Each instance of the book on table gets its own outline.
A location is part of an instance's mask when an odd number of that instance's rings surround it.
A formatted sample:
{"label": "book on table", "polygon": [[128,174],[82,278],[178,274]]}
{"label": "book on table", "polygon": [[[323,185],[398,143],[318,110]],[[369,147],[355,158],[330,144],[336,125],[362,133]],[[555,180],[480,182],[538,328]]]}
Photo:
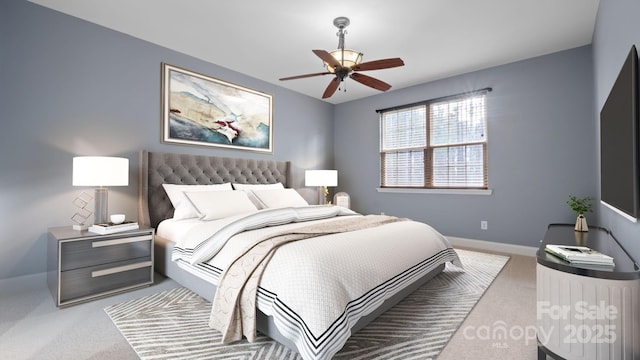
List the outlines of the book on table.
{"label": "book on table", "polygon": [[87,231],[103,235],[106,234],[110,234],[119,232],[139,229],[139,224],[135,221],[125,221],[122,223],[116,224],[109,222],[105,223],[95,224],[89,227]]}
{"label": "book on table", "polygon": [[610,266],[615,266],[613,257],[606,255],[588,247],[582,246],[560,245],[547,244],[545,247],[545,251],[560,258],[573,264],[601,265]]}

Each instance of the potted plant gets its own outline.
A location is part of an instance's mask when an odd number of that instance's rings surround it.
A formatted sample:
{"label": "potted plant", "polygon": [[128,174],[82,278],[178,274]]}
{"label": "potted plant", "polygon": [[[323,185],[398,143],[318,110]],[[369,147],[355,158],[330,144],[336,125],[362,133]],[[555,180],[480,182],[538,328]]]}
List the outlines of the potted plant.
{"label": "potted plant", "polygon": [[588,231],[587,223],[584,214],[588,212],[592,212],[592,206],[591,202],[592,198],[590,197],[579,198],[575,196],[571,195],[567,203],[572,210],[577,214],[577,218],[574,230],[584,232]]}

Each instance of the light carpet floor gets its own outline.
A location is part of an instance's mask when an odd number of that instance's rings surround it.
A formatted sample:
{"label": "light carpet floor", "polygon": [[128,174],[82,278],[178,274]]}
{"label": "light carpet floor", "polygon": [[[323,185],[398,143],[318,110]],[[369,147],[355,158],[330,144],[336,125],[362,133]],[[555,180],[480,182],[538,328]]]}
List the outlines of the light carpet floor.
{"label": "light carpet floor", "polygon": [[[342,350],[336,355],[335,359],[424,359],[435,358],[440,352],[507,262],[509,257],[457,249],[464,267],[464,271],[448,264],[443,272],[351,337]],[[264,336],[260,336],[255,343],[240,342],[229,345],[220,345],[220,333],[207,327],[210,308],[210,303],[185,288],[178,288],[108,307],[104,309],[141,359],[163,359],[174,358],[189,359],[216,358],[255,359],[299,359],[296,353]]]}

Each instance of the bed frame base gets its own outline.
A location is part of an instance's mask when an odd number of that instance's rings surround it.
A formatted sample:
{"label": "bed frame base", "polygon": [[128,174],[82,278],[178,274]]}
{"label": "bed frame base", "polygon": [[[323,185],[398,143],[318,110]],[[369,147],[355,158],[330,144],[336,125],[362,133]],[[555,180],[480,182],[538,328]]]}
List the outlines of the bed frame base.
{"label": "bed frame base", "polygon": [[[155,271],[173,280],[211,302],[215,293],[216,286],[180,268],[177,264],[171,260],[172,243],[156,235],[154,261],[156,266]],[[445,264],[440,264],[439,266],[399,292],[390,298],[384,301],[382,305],[373,312],[359,319],[352,329],[352,334],[363,328],[376,318],[443,271]],[[256,322],[257,330],[298,353],[296,345],[279,332],[271,316],[269,316],[258,310],[256,314]]]}

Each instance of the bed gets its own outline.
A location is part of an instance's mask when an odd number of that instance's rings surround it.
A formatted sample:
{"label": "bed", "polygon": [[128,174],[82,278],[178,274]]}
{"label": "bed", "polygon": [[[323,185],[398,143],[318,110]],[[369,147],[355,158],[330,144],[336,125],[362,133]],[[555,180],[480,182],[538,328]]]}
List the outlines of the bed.
{"label": "bed", "polygon": [[[155,270],[205,298],[217,304],[216,295],[223,294],[217,288],[228,267],[235,261],[224,258],[233,255],[233,241],[260,236],[272,237],[283,228],[294,228],[294,232],[346,226],[362,219],[373,222],[368,227],[344,233],[317,234],[287,243],[273,250],[271,259],[258,279],[255,316],[256,330],[298,352],[305,359],[329,359],[343,346],[350,334],[357,331],[443,270],[447,261],[461,266],[457,255],[445,238],[428,225],[405,219],[394,219],[359,214],[336,206],[321,206],[304,204],[281,202],[291,194],[291,163],[284,161],[249,159],[142,151],[140,161],[139,223],[157,229],[154,252]],[[192,200],[191,205],[205,203],[207,192],[183,191],[199,185],[223,186],[227,184],[272,186],[282,190],[267,191],[257,190],[237,190],[216,193],[217,197],[235,205],[237,192],[243,192],[251,196],[270,194],[290,194],[274,200],[279,206],[268,207],[267,201],[259,203],[264,207],[246,214],[242,212],[221,219],[211,214],[218,210],[198,212],[199,217],[213,216],[213,222],[191,218],[175,220],[183,215],[181,205],[175,209],[167,193],[172,185]],[[323,272],[339,272],[321,276],[349,279],[347,284],[308,284],[306,276],[316,280],[317,274],[305,274],[312,261],[318,261]],[[332,258],[351,250],[336,251],[331,247],[352,246],[351,241],[365,247],[379,250],[357,250],[357,256],[343,255],[344,259]],[[210,234],[211,228],[228,230],[231,226],[239,229],[225,242],[212,242],[218,234]],[[390,257],[389,252],[398,247],[402,238],[407,238],[412,247]],[[428,255],[421,255],[417,248],[427,248]],[[397,237],[398,231],[407,231],[406,235]],[[343,262],[324,266],[329,261]],[[188,245],[202,240],[207,239],[198,245]],[[294,300],[294,296],[303,296],[302,300]],[[258,228],[257,223],[270,225]],[[352,270],[353,265],[361,270]]]}

